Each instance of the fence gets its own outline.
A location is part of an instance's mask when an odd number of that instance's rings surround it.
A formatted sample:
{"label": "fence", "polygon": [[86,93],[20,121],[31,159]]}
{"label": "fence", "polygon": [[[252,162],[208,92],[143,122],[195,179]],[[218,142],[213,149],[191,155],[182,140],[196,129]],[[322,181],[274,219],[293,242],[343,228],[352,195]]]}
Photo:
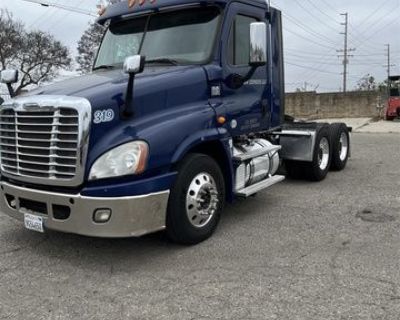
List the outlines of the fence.
{"label": "fence", "polygon": [[379,92],[370,91],[372,92],[350,92],[345,94],[343,93],[322,93],[310,92],[288,93],[286,96],[286,114],[299,118],[313,119],[334,118],[374,117],[379,116],[382,109],[384,98]]}

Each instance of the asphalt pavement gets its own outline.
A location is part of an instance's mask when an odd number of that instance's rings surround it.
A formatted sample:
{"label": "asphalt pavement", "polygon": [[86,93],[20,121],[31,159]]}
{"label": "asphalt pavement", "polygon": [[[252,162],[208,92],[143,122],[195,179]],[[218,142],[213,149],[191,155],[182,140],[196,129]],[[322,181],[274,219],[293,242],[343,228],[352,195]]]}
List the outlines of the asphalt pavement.
{"label": "asphalt pavement", "polygon": [[239,201],[227,207],[218,230],[213,238],[195,247],[183,247],[169,243],[161,233],[138,239],[109,240],[88,238],[52,232],[44,235],[25,230],[21,224],[0,213],[0,319],[108,319],[290,319],[319,319],[323,320],[362,319],[400,319],[400,134],[353,134],[353,157],[344,172],[331,172],[326,181],[315,183],[288,180],[247,200]]}

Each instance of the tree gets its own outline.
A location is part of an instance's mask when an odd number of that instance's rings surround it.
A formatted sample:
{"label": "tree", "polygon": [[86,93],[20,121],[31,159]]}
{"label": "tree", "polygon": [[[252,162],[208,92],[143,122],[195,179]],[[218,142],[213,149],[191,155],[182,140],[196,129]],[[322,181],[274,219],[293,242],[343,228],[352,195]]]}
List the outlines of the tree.
{"label": "tree", "polygon": [[[94,22],[89,24],[89,26],[82,36],[78,43],[78,48],[77,46],[78,54],[76,61],[79,66],[78,71],[82,73],[87,73],[91,71],[94,61],[97,49],[100,44],[105,30],[104,27]],[[122,1],[120,0],[108,0],[108,4],[112,4]]]}
{"label": "tree", "polygon": [[82,73],[87,73],[91,71],[94,62],[95,56],[97,49],[100,44],[104,32],[104,28],[96,23],[92,23],[89,27],[84,33],[78,43],[78,47],[77,48],[78,52],[78,56],[76,57],[76,61],[79,66],[78,71]]}
{"label": "tree", "polygon": [[367,74],[358,81],[357,85],[357,89],[360,91],[374,91],[377,89],[377,85],[375,77],[374,77],[369,74]]}
{"label": "tree", "polygon": [[5,69],[7,66],[12,66],[23,46],[23,25],[17,21],[13,21],[12,17],[7,10],[0,10],[0,59],[1,69]]}
{"label": "tree", "polygon": [[[76,61],[79,66],[78,70],[82,73],[87,73],[91,71],[94,61],[97,49],[101,42],[104,32],[104,28],[96,23],[90,23],[87,29],[82,36],[78,43],[78,48],[77,46],[78,54]],[[127,6],[141,5],[146,1],[144,0],[130,0]],[[111,4],[117,3],[123,0],[107,0],[106,3]],[[154,3],[156,0],[149,0],[150,3]]]}
{"label": "tree", "polygon": [[31,85],[38,85],[42,82],[49,81],[55,78],[58,74],[60,69],[70,67],[71,61],[68,48],[64,46],[50,34],[39,31],[26,32],[22,23],[13,20],[12,16],[6,11],[0,11],[0,69],[13,68],[18,69],[20,73],[20,80],[15,91],[17,95],[25,88]]}

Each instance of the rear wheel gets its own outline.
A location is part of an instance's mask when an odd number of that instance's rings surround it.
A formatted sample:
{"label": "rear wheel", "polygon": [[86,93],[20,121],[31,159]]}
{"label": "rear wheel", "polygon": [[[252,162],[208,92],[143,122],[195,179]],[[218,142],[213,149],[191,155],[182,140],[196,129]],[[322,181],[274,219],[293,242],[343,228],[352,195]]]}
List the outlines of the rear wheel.
{"label": "rear wheel", "polygon": [[225,200],[225,188],[223,176],[217,163],[211,158],[205,155],[199,154],[191,154],[183,160],[178,169],[178,176],[174,186],[171,191],[168,208],[167,217],[167,234],[172,241],[183,244],[190,245],[199,243],[210,237],[214,232],[218,224]]}
{"label": "rear wheel", "polygon": [[349,157],[350,149],[350,135],[348,129],[346,125],[342,123],[336,123],[331,125],[331,136],[332,152],[332,156],[331,169],[334,170],[339,171],[343,170],[346,166]]}
{"label": "rear wheel", "polygon": [[316,130],[317,132],[314,150],[313,158],[312,162],[286,161],[286,168],[289,176],[296,179],[303,178],[312,181],[321,181],[327,177],[331,163],[331,153],[330,134],[328,125],[324,125]]}

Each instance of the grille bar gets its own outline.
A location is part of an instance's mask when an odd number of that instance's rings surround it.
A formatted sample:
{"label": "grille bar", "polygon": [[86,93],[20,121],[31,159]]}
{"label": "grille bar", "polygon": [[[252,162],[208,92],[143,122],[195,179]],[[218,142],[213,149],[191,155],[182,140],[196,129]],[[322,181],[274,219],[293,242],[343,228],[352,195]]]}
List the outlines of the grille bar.
{"label": "grille bar", "polygon": [[[32,157],[39,158],[57,158],[67,160],[76,160],[76,158],[74,157],[62,156],[54,155],[48,156],[50,155],[36,155]],[[16,155],[17,153],[12,151],[7,150],[4,150],[0,151],[1,154],[9,154]],[[32,156],[31,154],[27,154],[22,152],[18,152],[18,154],[18,155],[22,157],[25,156]]]}
{"label": "grille bar", "polygon": [[54,122],[50,123],[49,122],[45,123],[42,123],[20,122],[13,123],[9,122],[1,122],[0,120],[0,125],[10,125],[15,126],[15,125],[19,126],[30,127],[50,127],[54,126],[65,127],[78,127],[78,125],[76,124],[66,124],[58,122]]}
{"label": "grille bar", "polygon": [[[76,174],[65,171],[66,172],[61,172],[54,170],[44,170],[30,169],[20,168],[19,172],[26,172],[40,174],[44,174],[53,175],[51,174],[58,175],[69,176],[73,176]],[[9,169],[14,170],[14,167],[10,165],[4,164],[1,166],[11,168]]]}
{"label": "grille bar", "polygon": [[[23,138],[18,138],[11,136],[0,136],[0,139],[9,140],[14,140],[32,142],[46,142],[49,140],[45,139],[41,139]],[[76,140],[58,139],[53,139],[52,141],[63,143],[76,143]]]}
{"label": "grille bar", "polygon": [[[76,166],[77,165],[72,165],[62,164],[55,162],[48,162],[48,163],[33,161],[27,161],[19,159],[19,162],[23,164],[29,164],[38,165],[53,166],[69,168],[75,168]],[[11,158],[3,157],[2,156],[2,161],[12,162],[16,162],[16,160]]]}
{"label": "grille bar", "polygon": [[[15,133],[13,132],[24,134],[44,134],[48,135],[50,133],[36,131],[22,130],[19,129],[15,130],[7,128],[5,129],[1,128],[0,132],[10,132]],[[67,132],[63,132],[56,130],[53,131],[54,134],[71,135],[77,135],[80,133],[78,132],[69,131]]]}
{"label": "grille bar", "polygon": [[[48,147],[43,147],[33,146],[23,145],[17,144],[16,147],[19,148],[26,149],[41,150],[60,151],[75,152],[77,151],[76,148],[61,148],[56,146]],[[7,144],[0,142],[0,146],[13,147],[15,147],[15,145],[9,144]],[[30,154],[33,156],[34,154],[35,153]],[[48,143],[50,142],[46,141],[44,141]]]}

